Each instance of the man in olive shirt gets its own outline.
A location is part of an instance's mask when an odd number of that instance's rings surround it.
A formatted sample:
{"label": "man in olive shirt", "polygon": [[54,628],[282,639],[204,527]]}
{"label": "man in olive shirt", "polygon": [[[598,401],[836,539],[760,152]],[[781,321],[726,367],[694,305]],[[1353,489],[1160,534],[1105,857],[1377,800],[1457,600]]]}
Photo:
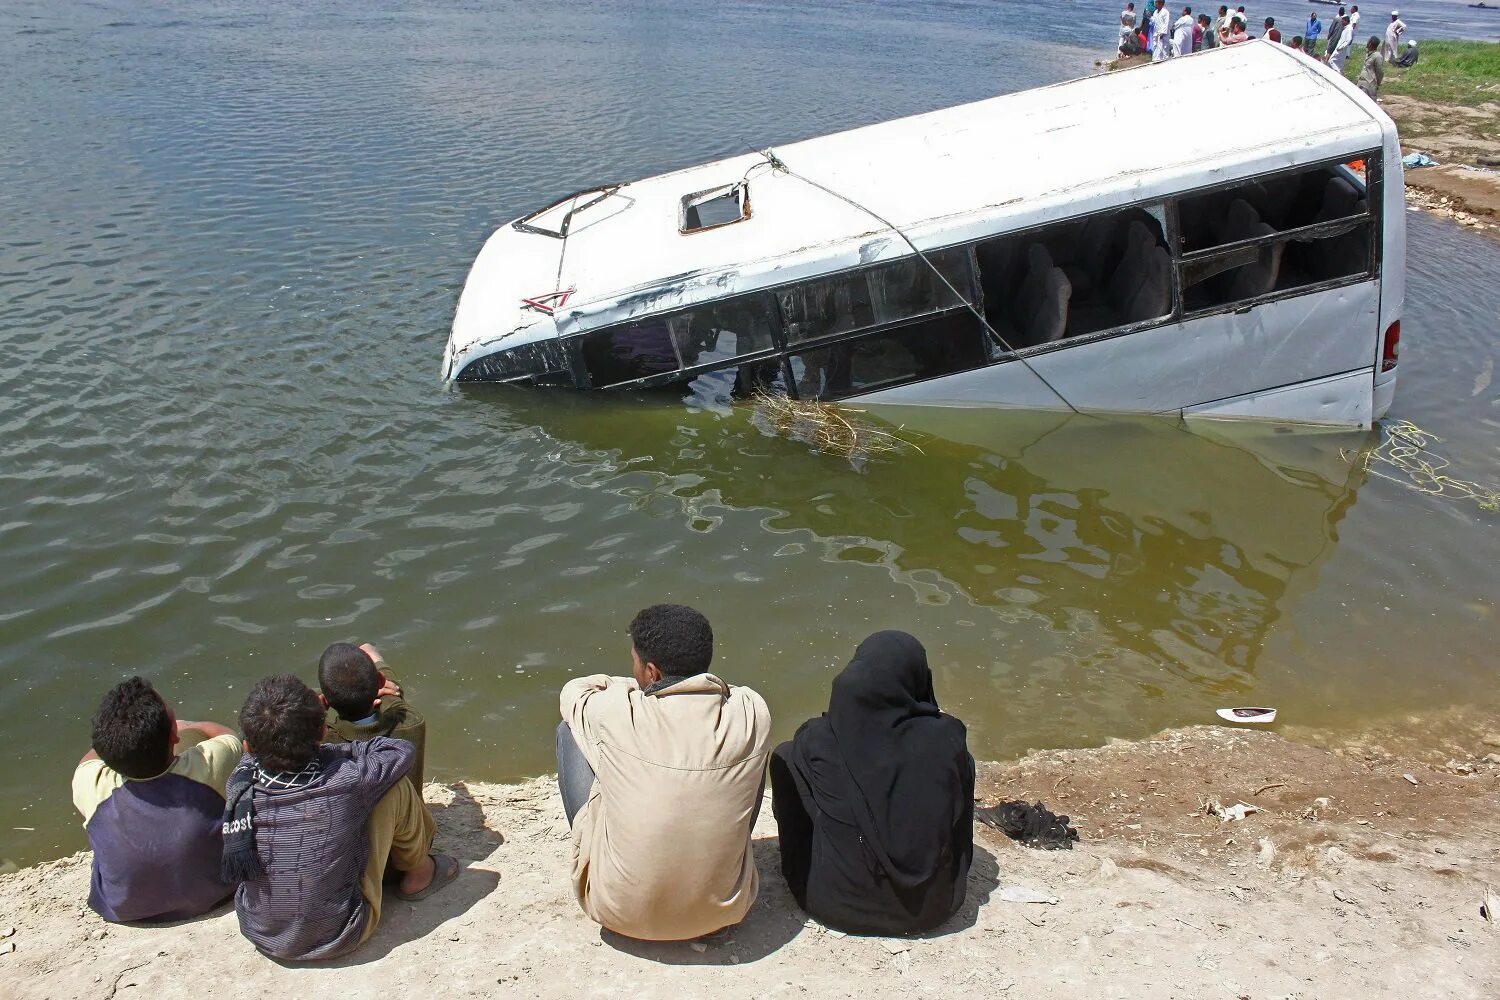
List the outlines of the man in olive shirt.
{"label": "man in olive shirt", "polygon": [[404,701],[402,691],[376,647],[368,643],[358,646],[343,642],[330,645],[323,653],[319,663],[319,679],[323,702],[328,711],[326,740],[330,743],[363,742],[377,736],[391,736],[411,743],[416,752],[408,776],[420,794],[423,781],[426,727],[424,718]]}

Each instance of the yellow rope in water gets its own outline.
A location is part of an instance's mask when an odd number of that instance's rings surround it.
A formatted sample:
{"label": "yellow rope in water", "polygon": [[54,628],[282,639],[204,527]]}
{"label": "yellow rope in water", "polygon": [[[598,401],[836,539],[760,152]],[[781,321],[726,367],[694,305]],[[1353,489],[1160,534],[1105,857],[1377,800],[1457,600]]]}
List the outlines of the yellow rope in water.
{"label": "yellow rope in water", "polygon": [[[1385,436],[1381,443],[1363,456],[1362,465],[1369,474],[1390,480],[1417,492],[1457,500],[1473,500],[1482,510],[1500,510],[1500,489],[1486,484],[1454,478],[1444,473],[1452,463],[1429,449],[1429,444],[1443,440],[1404,419],[1384,426]],[[1395,475],[1377,468],[1377,464],[1392,466],[1405,475]],[[1342,451],[1347,460],[1356,457]]]}

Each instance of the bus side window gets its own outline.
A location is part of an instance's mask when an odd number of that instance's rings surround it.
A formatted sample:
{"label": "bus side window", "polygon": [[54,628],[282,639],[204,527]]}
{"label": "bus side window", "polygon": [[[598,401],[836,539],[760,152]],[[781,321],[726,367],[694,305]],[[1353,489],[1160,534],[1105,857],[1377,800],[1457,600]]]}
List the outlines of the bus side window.
{"label": "bus side window", "polygon": [[791,367],[801,399],[831,400],[983,367],[989,360],[979,332],[979,323],[972,311],[958,310],[885,331],[842,341],[789,356]]}
{"label": "bus side window", "polygon": [[976,247],[987,320],[1013,348],[1033,347],[1170,316],[1172,309],[1171,260],[1162,226],[1154,215],[1141,209],[1103,214],[984,241]]}
{"label": "bus side window", "polygon": [[1374,221],[1363,177],[1341,165],[1327,165],[1271,176],[1180,199],[1178,208],[1183,254],[1180,277],[1186,312],[1196,312],[1233,306],[1262,297],[1332,282],[1361,278],[1369,273]]}
{"label": "bus side window", "polygon": [[671,374],[704,371],[732,364],[738,358],[774,350],[769,299],[764,296],[750,296],[628,322],[583,334],[582,357],[593,388],[608,387]]}
{"label": "bus side window", "polygon": [[782,290],[777,293],[788,343],[795,343],[889,324],[962,306],[971,298],[971,282],[966,249],[929,251],[924,259],[915,255],[886,264],[812,280]]}

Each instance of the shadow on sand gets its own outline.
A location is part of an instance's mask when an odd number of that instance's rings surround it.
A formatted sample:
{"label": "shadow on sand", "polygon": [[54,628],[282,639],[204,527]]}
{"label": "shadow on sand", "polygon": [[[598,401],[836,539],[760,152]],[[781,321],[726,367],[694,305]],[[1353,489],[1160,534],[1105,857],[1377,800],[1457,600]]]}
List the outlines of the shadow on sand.
{"label": "shadow on sand", "polygon": [[[809,917],[800,909],[781,876],[779,838],[773,836],[754,839],[753,847],[760,876],[760,892],[755,904],[743,922],[692,942],[653,942],[631,939],[601,928],[600,937],[605,944],[623,953],[662,964],[689,966],[747,964],[766,958],[797,937],[810,923]],[[940,927],[911,937],[930,940],[974,927],[980,911],[1000,882],[997,858],[976,840],[965,901],[960,910]]]}

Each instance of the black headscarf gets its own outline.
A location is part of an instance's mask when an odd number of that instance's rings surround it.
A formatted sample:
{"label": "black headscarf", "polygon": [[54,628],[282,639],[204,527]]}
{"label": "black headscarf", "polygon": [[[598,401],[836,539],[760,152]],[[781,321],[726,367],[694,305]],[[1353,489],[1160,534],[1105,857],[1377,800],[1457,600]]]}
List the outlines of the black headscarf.
{"label": "black headscarf", "polygon": [[950,864],[953,829],[969,804],[971,765],[963,722],[941,713],[934,693],[932,676],[922,644],[905,632],[890,630],[876,633],[860,644],[851,663],[834,679],[828,712],[802,726],[793,745],[794,760],[820,809],[838,819],[856,825],[893,883],[904,890],[928,884]]}

